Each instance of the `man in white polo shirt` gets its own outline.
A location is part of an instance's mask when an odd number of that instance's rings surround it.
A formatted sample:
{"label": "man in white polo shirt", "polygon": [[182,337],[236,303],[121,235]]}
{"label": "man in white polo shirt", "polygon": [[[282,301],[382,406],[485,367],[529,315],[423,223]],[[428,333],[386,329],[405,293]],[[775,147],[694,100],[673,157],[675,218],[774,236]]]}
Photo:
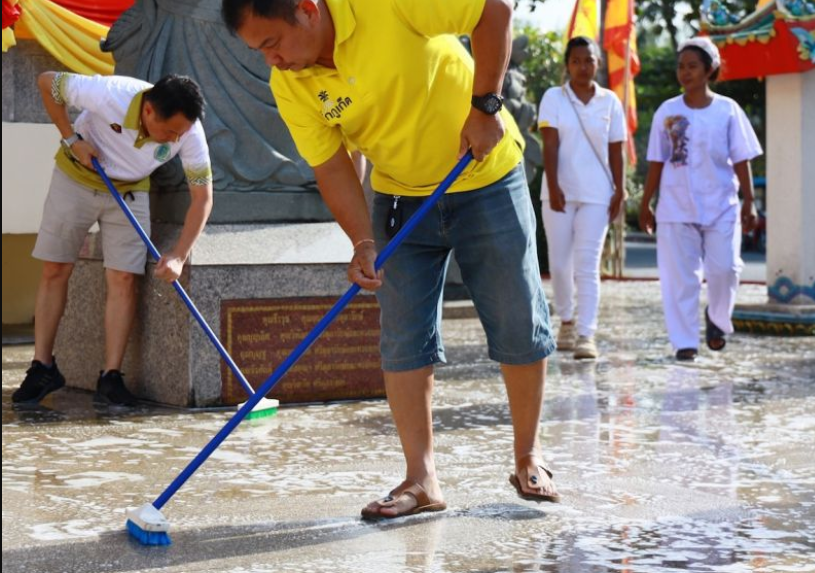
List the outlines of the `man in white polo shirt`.
{"label": "man in white polo shirt", "polygon": [[[208,218],[212,205],[212,177],[207,142],[201,122],[204,114],[204,100],[198,85],[188,77],[168,75],[154,85],[137,79],[118,76],[87,76],[58,72],[45,72],[37,78],[44,105],[62,138],[33,256],[44,261],[35,307],[35,355],[24,381],[12,396],[13,402],[34,404],[66,383],[53,356],[54,343],[67,298],[68,281],[88,231],[95,222],[100,225],[107,287],[105,317],[106,348],[104,369],[100,371],[95,400],[112,404],[133,406],[137,399],[127,390],[120,370],[136,309],[136,277],[144,273],[147,251],[143,243],[93,167],[90,158],[96,157],[146,231],[150,233],[149,176],[154,170],[179,154],[192,198],[178,242],[157,264],[154,276],[172,283],[182,272],[183,265]],[[72,126],[67,106],[83,110]]]}

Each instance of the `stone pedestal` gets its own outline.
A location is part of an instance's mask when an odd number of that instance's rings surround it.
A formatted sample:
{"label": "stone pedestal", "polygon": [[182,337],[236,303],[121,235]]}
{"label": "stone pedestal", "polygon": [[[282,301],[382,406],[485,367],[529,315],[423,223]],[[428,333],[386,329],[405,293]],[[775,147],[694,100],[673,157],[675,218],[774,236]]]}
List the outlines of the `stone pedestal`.
{"label": "stone pedestal", "polygon": [[736,329],[762,333],[815,335],[815,223],[815,163],[812,159],[815,140],[815,71],[800,74],[787,74],[767,77],[767,269],[768,303],[764,305],[738,305],[733,313]]}
{"label": "stone pedestal", "polygon": [[[351,245],[335,222],[287,225],[209,225],[198,242],[180,280],[199,310],[227,348],[232,347],[231,355],[238,365],[252,370],[244,373],[253,383],[262,382],[280,362],[282,347],[293,348],[313,325],[312,318],[347,291],[346,265],[351,256]],[[152,262],[140,286],[138,313],[123,367],[128,385],[139,398],[186,408],[223,405],[246,399],[239,387],[232,385],[218,353],[170,285],[152,278]],[[358,338],[352,331],[343,338],[320,338],[297,365],[312,365],[305,378],[302,371],[282,401],[302,401],[376,397],[385,395],[376,342],[379,335],[375,297],[359,294],[344,313],[361,318]],[[71,281],[68,306],[59,331],[55,353],[70,386],[93,390],[104,358],[104,277],[99,234],[90,234]],[[245,323],[231,333],[222,322],[229,308],[246,310],[257,304],[282,304],[286,307],[266,312],[268,318],[276,311],[278,319]],[[180,230],[177,225],[154,225],[153,240],[161,253],[169,249]],[[353,367],[318,368],[309,353],[317,352],[319,365],[348,364],[348,341],[354,338]],[[262,338],[270,344],[244,344]],[[284,392],[287,376],[275,389]],[[238,344],[238,334],[259,335],[244,337],[243,344]],[[346,348],[335,353],[331,348]]]}
{"label": "stone pedestal", "polygon": [[815,305],[790,305],[768,303],[750,305],[746,304],[736,305],[733,315],[733,322],[736,331],[757,334],[783,336],[815,336]]}

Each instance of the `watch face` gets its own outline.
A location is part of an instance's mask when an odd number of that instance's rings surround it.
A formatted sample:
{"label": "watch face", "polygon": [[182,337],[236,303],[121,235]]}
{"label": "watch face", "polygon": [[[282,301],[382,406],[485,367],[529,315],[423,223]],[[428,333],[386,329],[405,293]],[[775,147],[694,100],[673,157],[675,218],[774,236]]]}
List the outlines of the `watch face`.
{"label": "watch face", "polygon": [[485,107],[488,112],[492,114],[496,113],[502,108],[502,103],[500,99],[496,96],[491,95],[487,97],[485,103]]}

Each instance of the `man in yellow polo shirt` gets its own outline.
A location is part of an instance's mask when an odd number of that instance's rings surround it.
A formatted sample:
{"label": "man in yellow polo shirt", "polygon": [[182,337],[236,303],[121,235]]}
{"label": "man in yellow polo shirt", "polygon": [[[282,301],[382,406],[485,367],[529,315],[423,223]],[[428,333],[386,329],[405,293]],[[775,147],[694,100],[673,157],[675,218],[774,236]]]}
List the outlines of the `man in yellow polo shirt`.
{"label": "man in yellow polo shirt", "polygon": [[[225,23],[274,68],[270,81],[275,100],[300,152],[313,168],[322,196],[355,248],[347,276],[362,287],[377,291],[382,313],[382,361],[388,398],[406,458],[406,479],[387,496],[364,507],[362,517],[376,519],[446,509],[434,463],[431,402],[434,364],[445,361],[441,335],[440,303],[448,259],[453,249],[487,334],[490,357],[501,363],[513,418],[515,467],[509,478],[521,498],[555,502],[558,494],[541,456],[538,434],[547,357],[554,349],[535,249],[535,220],[521,163],[522,140],[499,95],[510,52],[512,0],[224,0],[222,10]],[[476,160],[387,262],[384,274],[373,271],[376,253],[438,185],[469,147]],[[373,162],[372,187],[377,191],[370,217],[348,152],[358,150]],[[472,36],[473,58],[463,49],[455,34]]]}

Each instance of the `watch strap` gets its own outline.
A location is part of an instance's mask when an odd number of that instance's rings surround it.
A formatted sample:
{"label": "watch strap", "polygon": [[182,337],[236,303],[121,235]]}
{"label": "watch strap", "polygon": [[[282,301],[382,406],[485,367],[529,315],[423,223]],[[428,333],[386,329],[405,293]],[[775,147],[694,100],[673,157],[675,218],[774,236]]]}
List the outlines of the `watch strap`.
{"label": "watch strap", "polygon": [[499,112],[503,107],[504,98],[500,94],[494,93],[489,93],[482,95],[473,95],[471,99],[471,105],[480,111],[487,114],[493,115]]}
{"label": "watch strap", "polygon": [[61,144],[67,148],[71,148],[74,143],[83,139],[79,133],[74,132],[73,134],[65,138],[61,139]]}

